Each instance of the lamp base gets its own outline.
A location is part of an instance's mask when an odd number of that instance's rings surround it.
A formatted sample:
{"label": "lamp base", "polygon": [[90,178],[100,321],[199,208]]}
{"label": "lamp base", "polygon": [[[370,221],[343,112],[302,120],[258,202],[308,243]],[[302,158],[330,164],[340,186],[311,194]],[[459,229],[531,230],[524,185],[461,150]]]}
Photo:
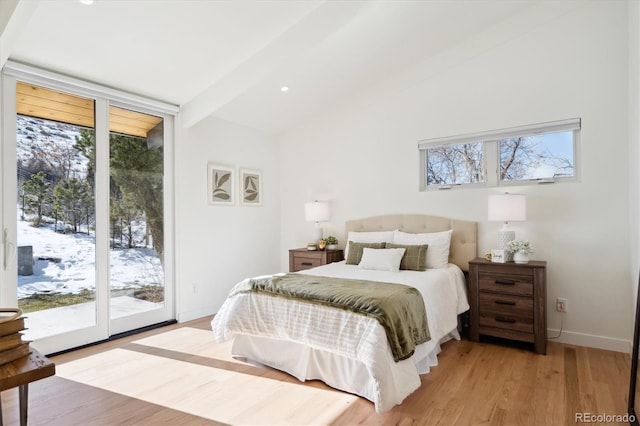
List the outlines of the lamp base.
{"label": "lamp base", "polygon": [[507,246],[508,242],[515,240],[515,231],[511,230],[500,230],[498,236],[498,248],[505,250],[505,261],[509,261],[513,260],[513,253],[507,250]]}
{"label": "lamp base", "polygon": [[318,225],[315,226],[312,235],[312,240],[310,240],[317,244],[319,240],[323,239],[323,232],[322,228]]}

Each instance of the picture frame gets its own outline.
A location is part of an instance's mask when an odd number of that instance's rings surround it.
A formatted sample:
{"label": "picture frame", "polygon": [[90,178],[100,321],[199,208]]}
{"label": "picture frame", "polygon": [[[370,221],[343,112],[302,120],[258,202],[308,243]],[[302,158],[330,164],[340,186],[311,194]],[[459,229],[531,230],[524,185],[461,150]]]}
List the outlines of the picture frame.
{"label": "picture frame", "polygon": [[235,169],[230,166],[209,162],[207,170],[207,177],[208,181],[207,188],[207,193],[208,203],[212,205],[235,205]]}
{"label": "picture frame", "polygon": [[505,250],[501,249],[492,249],[491,252],[491,262],[496,263],[505,263],[506,259]]}
{"label": "picture frame", "polygon": [[263,197],[262,186],[262,173],[258,170],[246,169],[242,168],[239,173],[240,179],[239,178],[240,188],[240,204],[246,206],[261,206]]}

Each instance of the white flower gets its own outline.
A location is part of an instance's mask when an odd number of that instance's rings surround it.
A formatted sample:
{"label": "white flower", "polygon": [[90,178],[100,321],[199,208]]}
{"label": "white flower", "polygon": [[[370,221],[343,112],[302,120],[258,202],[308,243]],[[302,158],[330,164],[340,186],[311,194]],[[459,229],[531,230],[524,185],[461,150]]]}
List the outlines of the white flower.
{"label": "white flower", "polygon": [[523,240],[514,240],[508,242],[507,245],[506,250],[513,253],[520,252],[530,254],[534,252],[529,241]]}

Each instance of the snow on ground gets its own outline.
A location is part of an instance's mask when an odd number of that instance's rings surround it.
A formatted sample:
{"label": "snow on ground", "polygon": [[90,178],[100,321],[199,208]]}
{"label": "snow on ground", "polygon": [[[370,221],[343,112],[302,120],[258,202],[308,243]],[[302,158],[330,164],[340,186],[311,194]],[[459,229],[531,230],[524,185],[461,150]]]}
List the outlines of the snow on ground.
{"label": "snow on ground", "polygon": [[[18,276],[18,299],[23,298],[35,293],[77,293],[84,289],[94,290],[96,281],[95,274],[95,235],[81,234],[68,234],[56,232],[52,225],[44,224],[39,228],[32,227],[28,221],[18,220],[18,246],[33,246],[34,274],[30,276]],[[69,168],[71,175],[80,178],[86,175],[88,159],[73,148],[76,139],[80,134],[80,127],[74,125],[21,115],[17,115],[17,162],[27,164],[33,161],[40,160],[57,164],[62,160]],[[110,249],[110,285],[112,289],[139,287],[150,285],[163,285],[164,279],[162,267],[155,251],[150,248],[118,249]],[[144,220],[134,223],[137,241],[143,241],[145,225]],[[18,204],[18,218],[21,218],[21,210]],[[59,223],[59,227],[65,226]]]}
{"label": "snow on ground", "polygon": [[[18,220],[18,246],[33,246],[34,268],[32,276],[18,276],[18,299],[26,297],[34,293],[78,293],[83,289],[95,290],[95,236],[84,234],[63,234],[54,231],[52,225],[35,228],[25,221]],[[154,250],[149,248],[118,249],[110,249],[110,284],[112,289],[118,289],[163,284],[164,278],[161,264]],[[49,260],[38,260],[44,258]]]}

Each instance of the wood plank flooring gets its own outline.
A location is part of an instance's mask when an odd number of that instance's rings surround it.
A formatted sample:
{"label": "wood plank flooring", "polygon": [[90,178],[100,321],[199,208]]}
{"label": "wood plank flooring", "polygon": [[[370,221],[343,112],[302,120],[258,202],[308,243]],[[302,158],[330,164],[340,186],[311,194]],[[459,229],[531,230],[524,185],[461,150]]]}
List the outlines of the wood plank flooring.
{"label": "wood plank flooring", "polygon": [[[498,341],[475,343],[466,340],[446,342],[439,357],[439,365],[422,377],[422,386],[400,405],[383,414],[376,414],[372,403],[334,390],[317,381],[302,383],[284,373],[234,360],[222,349],[200,344],[187,336],[199,334],[192,329],[209,331],[211,317],[170,326],[62,355],[52,358],[61,370],[72,376],[80,363],[93,359],[104,361],[105,357],[126,351],[139,357],[150,356],[191,364],[196,368],[214,368],[244,376],[248,392],[254,386],[251,377],[279,385],[292,387],[292,391],[275,391],[269,396],[275,406],[291,413],[290,421],[280,420],[279,424],[301,424],[295,414],[317,409],[316,404],[299,397],[299,390],[323,390],[337,401],[332,407],[341,408],[330,417],[304,423],[346,425],[560,425],[575,424],[576,413],[619,415],[626,413],[630,357],[626,354],[549,342],[547,356],[536,355],[526,347]],[[222,413],[197,415],[163,395],[170,387],[161,385],[151,390],[155,398],[127,396],[129,386],[96,384],[92,385],[64,378],[62,374],[30,384],[29,425],[168,425],[269,424],[267,417],[251,417],[263,408],[264,401],[247,397],[242,407],[224,408],[216,394],[200,394],[200,403],[212,413],[218,410],[236,410],[231,417]],[[1,392],[5,425],[18,424],[17,390]],[[165,366],[163,371],[149,369],[143,373],[157,381],[159,375],[170,375]],[[181,329],[179,339],[167,331]],[[104,371],[103,376],[113,375],[118,370]],[[94,369],[101,371],[99,364]]]}

